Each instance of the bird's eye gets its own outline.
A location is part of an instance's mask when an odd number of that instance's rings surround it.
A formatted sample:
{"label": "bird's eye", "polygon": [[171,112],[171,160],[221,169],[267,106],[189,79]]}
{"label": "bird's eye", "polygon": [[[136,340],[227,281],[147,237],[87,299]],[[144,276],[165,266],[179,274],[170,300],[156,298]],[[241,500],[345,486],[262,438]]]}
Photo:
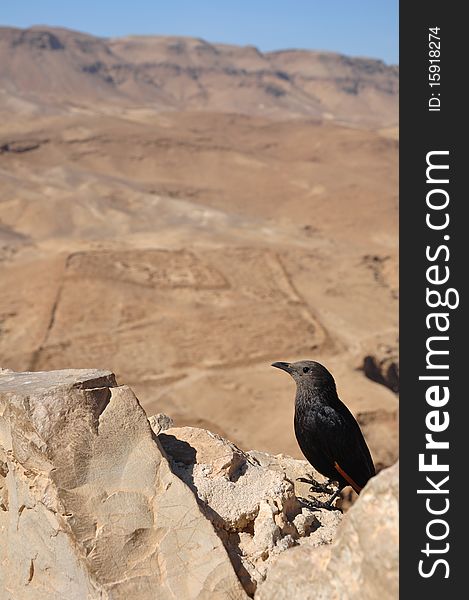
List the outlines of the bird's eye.
{"label": "bird's eye", "polygon": [[304,367],[303,370],[304,374],[305,373],[309,372],[309,367]]}

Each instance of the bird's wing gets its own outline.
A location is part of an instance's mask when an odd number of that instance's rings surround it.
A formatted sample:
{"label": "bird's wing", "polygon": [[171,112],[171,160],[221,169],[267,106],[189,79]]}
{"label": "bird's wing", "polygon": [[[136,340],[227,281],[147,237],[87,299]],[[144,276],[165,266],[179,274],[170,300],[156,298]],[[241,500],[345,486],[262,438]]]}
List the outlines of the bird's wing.
{"label": "bird's wing", "polygon": [[328,438],[332,441],[327,445],[327,451],[336,471],[350,484],[358,494],[371,476],[375,475],[375,470],[371,455],[362,433],[358,424],[353,416],[344,404],[339,401],[340,405],[334,407],[335,412],[340,415],[340,419],[334,418],[329,421],[333,430]]}

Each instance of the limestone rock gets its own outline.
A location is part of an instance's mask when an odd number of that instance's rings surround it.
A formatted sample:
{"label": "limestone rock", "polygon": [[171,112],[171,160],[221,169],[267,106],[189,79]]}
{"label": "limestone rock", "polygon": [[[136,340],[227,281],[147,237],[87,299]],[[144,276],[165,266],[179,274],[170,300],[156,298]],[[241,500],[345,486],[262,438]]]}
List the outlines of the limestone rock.
{"label": "limestone rock", "polygon": [[148,419],[151,428],[154,434],[157,435],[167,429],[171,428],[174,424],[172,418],[162,413],[158,413],[158,414],[150,416]]}
{"label": "limestone rock", "polygon": [[398,596],[398,467],[397,463],[370,480],[356,502],[346,515],[337,533],[336,539],[332,545],[312,548],[306,543],[288,550],[280,555],[270,569],[265,582],[258,589],[255,600],[290,600],[295,597],[305,600],[396,600]]}
{"label": "limestone rock", "polygon": [[293,483],[296,495],[301,497],[307,495],[309,491],[309,485],[297,480],[303,478],[311,476],[314,480],[320,483],[328,482],[327,478],[317,471],[305,460],[299,460],[283,454],[274,455],[254,450],[250,450],[247,454],[258,462],[262,467],[282,473],[286,475],[287,479]]}
{"label": "limestone rock", "polygon": [[0,375],[0,549],[0,580],[2,584],[2,600],[122,600],[130,598],[147,599],[242,599],[246,596],[233,570],[223,544],[201,511],[190,489],[172,473],[151,431],[146,415],[131,390],[125,386],[118,387],[112,374],[104,371],[67,371],[20,373],[5,372]]}
{"label": "limestone rock", "polygon": [[[171,460],[172,469],[195,493],[206,516],[210,519],[228,551],[234,567],[247,592],[252,595],[257,587],[265,578],[273,558],[286,549],[301,543],[306,538],[312,546],[330,542],[342,515],[336,511],[319,510],[314,512],[300,504],[295,488],[296,478],[311,473],[312,469],[308,463],[280,455],[274,456],[259,452],[244,452],[230,442],[207,430],[189,427],[168,429],[159,435],[159,440]],[[325,479],[317,473],[313,474],[319,482]]]}

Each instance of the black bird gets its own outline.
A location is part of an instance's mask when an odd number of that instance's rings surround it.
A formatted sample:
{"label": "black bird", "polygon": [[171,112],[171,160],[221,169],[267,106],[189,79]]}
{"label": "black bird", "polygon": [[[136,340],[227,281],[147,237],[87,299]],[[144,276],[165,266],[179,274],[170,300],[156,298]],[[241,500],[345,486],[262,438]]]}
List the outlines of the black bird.
{"label": "black bird", "polygon": [[[295,405],[294,428],[297,441],[305,457],[315,469],[332,481],[337,481],[340,487],[329,501],[329,506],[343,487],[350,485],[359,494],[369,479],[375,475],[375,469],[371,455],[360,428],[352,414],[338,397],[333,376],[323,365],[314,361],[301,361],[296,363],[276,362],[271,366],[284,370],[292,376],[297,385]],[[312,484],[316,491],[332,491],[322,486],[315,485],[312,480],[300,479]]]}

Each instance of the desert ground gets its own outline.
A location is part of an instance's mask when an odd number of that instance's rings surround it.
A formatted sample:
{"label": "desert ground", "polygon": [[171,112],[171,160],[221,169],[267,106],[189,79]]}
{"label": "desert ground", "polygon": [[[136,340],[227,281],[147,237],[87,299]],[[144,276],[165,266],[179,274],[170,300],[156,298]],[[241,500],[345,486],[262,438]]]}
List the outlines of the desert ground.
{"label": "desert ground", "polygon": [[112,369],[120,382],[131,385],[148,414],[162,412],[172,416],[177,426],[192,425],[217,432],[244,448],[301,457],[293,432],[294,381],[269,366],[279,360],[317,359],[334,374],[341,398],[359,418],[378,467],[392,464],[397,456],[398,207],[397,188],[397,69],[373,60],[302,51],[268,53],[183,38],[128,38],[105,40],[64,30],[0,28],[0,366],[18,371],[75,368]]}

